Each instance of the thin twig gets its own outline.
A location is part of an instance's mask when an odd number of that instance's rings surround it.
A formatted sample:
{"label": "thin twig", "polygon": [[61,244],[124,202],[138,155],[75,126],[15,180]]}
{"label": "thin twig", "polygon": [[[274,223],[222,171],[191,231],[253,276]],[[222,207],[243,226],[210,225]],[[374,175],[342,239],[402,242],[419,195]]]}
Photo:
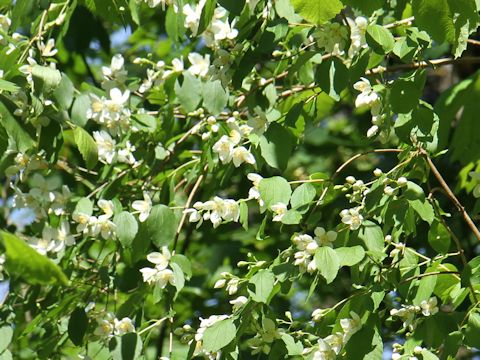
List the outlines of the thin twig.
{"label": "thin twig", "polygon": [[470,228],[474,234],[478,241],[480,241],[480,232],[469,215],[468,214],[463,206],[454,194],[434,164],[430,157],[426,151],[422,149],[421,152],[424,156],[432,172],[446,193],[457,209],[462,215],[465,221]]}
{"label": "thin twig", "polygon": [[407,64],[401,64],[388,67],[380,66],[366,71],[366,75],[370,75],[379,74],[387,72],[394,72],[406,70],[412,70],[430,67],[434,67],[447,65],[455,63],[480,63],[480,57],[464,57],[456,59],[452,58],[447,58],[435,59],[427,61],[423,61],[415,62]]}

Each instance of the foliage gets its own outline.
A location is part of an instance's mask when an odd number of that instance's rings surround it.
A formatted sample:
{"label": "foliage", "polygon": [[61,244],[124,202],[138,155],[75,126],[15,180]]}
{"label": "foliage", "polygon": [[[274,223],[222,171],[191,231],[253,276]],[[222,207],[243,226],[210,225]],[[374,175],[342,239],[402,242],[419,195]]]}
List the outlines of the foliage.
{"label": "foliage", "polygon": [[474,358],[480,350],[480,261],[479,250],[480,138],[477,128],[480,81],[477,29],[480,19],[476,0],[404,0],[400,1],[322,0],[0,0],[0,163],[2,207],[0,249],[0,359],[253,359],[435,359]]}

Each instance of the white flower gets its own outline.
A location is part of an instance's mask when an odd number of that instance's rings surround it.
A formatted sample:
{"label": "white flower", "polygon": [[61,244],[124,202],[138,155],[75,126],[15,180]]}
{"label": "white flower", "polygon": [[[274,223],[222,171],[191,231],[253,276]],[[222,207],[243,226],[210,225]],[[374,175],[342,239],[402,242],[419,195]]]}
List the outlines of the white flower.
{"label": "white flower", "polygon": [[230,295],[234,295],[238,290],[239,280],[238,278],[234,278],[228,281],[226,289],[229,294]]}
{"label": "white flower", "polygon": [[361,80],[357,82],[353,86],[355,90],[360,91],[360,93],[357,97],[355,101],[355,107],[367,106],[369,107],[378,106],[380,99],[379,95],[375,92],[373,90],[368,79],[362,77]]}
{"label": "white flower", "polygon": [[114,322],[114,318],[113,314],[107,313],[104,319],[97,319],[97,327],[94,332],[95,335],[102,337],[109,338],[113,336],[113,334],[115,327]]}
{"label": "white flower", "polygon": [[52,38],[47,41],[47,44],[44,44],[42,40],[39,45],[39,49],[41,52],[41,56],[46,57],[53,57],[58,51],[59,50],[55,49],[55,40]]}
{"label": "white flower", "polygon": [[232,160],[235,167],[239,167],[242,163],[255,164],[256,162],[254,157],[249,150],[242,146],[233,149],[232,154]]}
{"label": "white flower", "polygon": [[273,211],[275,215],[272,220],[277,222],[282,220],[287,211],[287,205],[283,203],[279,202],[271,206],[271,210]]}
{"label": "white flower", "polygon": [[102,130],[103,131],[94,131],[93,136],[97,144],[98,152],[99,159],[107,164],[111,164],[115,155],[115,150],[116,142],[112,138],[106,131]]}
{"label": "white flower", "polygon": [[5,15],[1,14],[0,15],[0,28],[3,32],[7,33],[11,25],[11,19]]}
{"label": "white flower", "polygon": [[356,230],[360,227],[362,223],[364,218],[363,217],[360,213],[360,209],[358,208],[350,208],[352,209],[348,209],[342,210],[340,214],[342,218],[341,221],[346,224],[348,224],[351,230]]}
{"label": "white flower", "polygon": [[124,68],[124,60],[123,55],[117,54],[112,57],[110,67],[103,66],[101,70],[105,80],[102,81],[102,87],[107,90],[107,91],[116,87],[117,86],[121,86],[126,82],[128,73]]}
{"label": "white flower", "polygon": [[429,316],[434,315],[440,310],[437,306],[437,298],[435,297],[431,297],[431,298],[427,300],[423,300],[420,304],[421,310],[422,308],[422,314],[425,316]]}
{"label": "white flower", "polygon": [[162,270],[167,268],[170,260],[171,258],[171,254],[167,247],[165,246],[164,246],[161,253],[157,252],[153,252],[147,255],[147,260],[152,263],[155,264],[155,268],[158,270]]}
{"label": "white flower", "polygon": [[346,343],[354,333],[355,333],[361,329],[362,325],[360,317],[355,312],[351,311],[350,314],[351,318],[345,318],[340,320],[340,324],[344,333],[343,337],[343,341]]}
{"label": "white flower", "polygon": [[337,356],[339,354],[344,344],[344,341],[343,334],[339,332],[337,332],[333,334],[328,336],[323,340],[328,343],[333,351]]}
{"label": "white flower", "polygon": [[337,233],[334,231],[328,231],[327,233],[323,227],[318,227],[314,230],[315,236],[315,240],[319,245],[332,247],[333,242],[335,241],[337,237]]}
{"label": "white flower", "polygon": [[135,332],[135,328],[131,319],[127,317],[122,318],[124,319],[118,320],[116,317],[114,320],[114,334],[117,335],[121,335],[132,332]]}
{"label": "white flower", "polygon": [[136,149],[136,147],[131,145],[130,141],[127,141],[124,148],[120,149],[118,152],[118,161],[121,162],[131,165],[134,165],[136,162],[136,160],[133,154],[133,153]]}
{"label": "white flower", "polygon": [[347,18],[347,21],[350,27],[350,34],[351,44],[348,53],[349,57],[352,58],[359,53],[362,48],[368,47],[365,36],[368,23],[367,19],[363,17],[358,17],[354,20]]}
{"label": "white flower", "polygon": [[197,75],[201,77],[205,77],[207,75],[210,65],[210,55],[208,54],[204,56],[194,52],[193,52],[188,55],[189,62],[190,60],[191,65],[188,69],[189,72],[193,75]]}
{"label": "white flower", "polygon": [[198,211],[199,210],[197,210],[193,208],[189,208],[184,210],[183,213],[188,214],[190,214],[188,219],[189,219],[190,222],[197,222],[203,219],[202,218],[202,217]]}
{"label": "white flower", "polygon": [[471,171],[473,172],[469,172],[470,177],[477,183],[473,190],[473,196],[477,198],[480,198],[480,172],[475,172]]}
{"label": "white flower", "polygon": [[215,290],[216,289],[219,289],[224,287],[226,283],[226,279],[222,278],[222,279],[217,280],[214,285]]}
{"label": "white flower", "polygon": [[150,197],[148,193],[144,192],[143,194],[144,200],[137,200],[132,203],[132,208],[136,210],[140,213],[139,216],[139,221],[142,222],[146,221],[146,220],[150,214],[150,212],[152,208],[152,202]]}
{"label": "white flower", "polygon": [[332,360],[336,359],[336,354],[328,342],[321,338],[319,338],[318,341],[318,346],[319,350],[314,353],[313,356],[312,360]]}
{"label": "white flower", "polygon": [[247,303],[248,299],[244,296],[240,296],[235,299],[231,300],[229,303],[233,305],[233,311],[235,311],[237,310]]}
{"label": "white flower", "polygon": [[104,215],[101,215],[102,219],[109,219],[113,216],[114,212],[114,205],[112,201],[108,200],[100,199],[97,203],[98,207],[104,212]]}
{"label": "white flower", "polygon": [[91,94],[91,107],[87,111],[87,117],[106,127],[112,135],[116,136],[123,131],[127,131],[130,126],[130,110],[124,105],[128,102],[130,94],[129,89],[122,93],[120,89],[115,87],[109,90],[110,99],[100,98],[94,94]]}
{"label": "white flower", "polygon": [[210,47],[215,45],[219,42],[226,39],[230,39],[231,40],[236,38],[238,34],[238,30],[234,29],[234,20],[230,25],[228,19],[224,20],[217,19],[212,21],[210,27],[206,33],[205,39],[206,45]]}
{"label": "white flower", "polygon": [[191,30],[193,36],[196,36],[197,34],[203,7],[207,0],[201,0],[198,5],[194,8],[189,4],[184,5],[182,10],[185,17],[184,26]]}
{"label": "white flower", "polygon": [[216,152],[219,156],[220,161],[224,164],[229,163],[232,159],[233,155],[233,151],[234,145],[228,136],[224,135],[213,145],[213,151]]}
{"label": "white flower", "polygon": [[67,220],[61,220],[59,228],[57,228],[56,239],[61,242],[65,244],[66,246],[70,246],[75,244],[75,241],[73,235],[71,235],[70,230],[70,226]]}

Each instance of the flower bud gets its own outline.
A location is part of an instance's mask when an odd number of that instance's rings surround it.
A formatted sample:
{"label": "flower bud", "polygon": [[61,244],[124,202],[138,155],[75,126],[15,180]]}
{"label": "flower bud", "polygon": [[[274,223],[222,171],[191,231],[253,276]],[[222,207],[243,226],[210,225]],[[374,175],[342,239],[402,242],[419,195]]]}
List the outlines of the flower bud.
{"label": "flower bud", "polygon": [[216,282],[214,286],[215,289],[223,288],[225,286],[226,282],[226,280],[224,279],[220,279],[217,281]]}
{"label": "flower bud", "polygon": [[356,180],[355,177],[351,176],[347,176],[346,178],[346,182],[350,184],[354,184]]}
{"label": "flower bud", "polygon": [[397,181],[398,186],[402,187],[407,185],[408,179],[404,177],[400,177]]}
{"label": "flower bud", "polygon": [[373,171],[374,175],[374,176],[379,177],[383,174],[383,171],[381,169],[377,168]]}

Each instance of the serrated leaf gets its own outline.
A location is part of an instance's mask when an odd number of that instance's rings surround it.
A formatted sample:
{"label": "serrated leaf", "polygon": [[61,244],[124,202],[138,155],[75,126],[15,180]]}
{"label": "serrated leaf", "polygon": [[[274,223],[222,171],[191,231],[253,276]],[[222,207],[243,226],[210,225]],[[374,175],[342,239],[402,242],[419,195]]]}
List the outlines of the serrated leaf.
{"label": "serrated leaf", "polygon": [[335,251],[339,259],[340,267],[345,266],[351,266],[355,265],[361,261],[362,261],[365,256],[365,252],[362,246],[355,246],[351,247],[344,247],[336,248]]}
{"label": "serrated leaf", "polygon": [[33,146],[34,142],[30,135],[10,112],[4,104],[0,101],[0,120],[9,137],[13,140],[17,147],[18,151],[25,152]]}
{"label": "serrated leaf", "polygon": [[147,241],[152,243],[159,248],[170,244],[174,239],[176,234],[177,220],[173,211],[168,207],[164,205],[154,205],[146,221],[140,224],[140,228],[137,237],[143,237]]}
{"label": "serrated leaf", "polygon": [[367,26],[366,37],[367,42],[371,46],[373,50],[380,54],[385,54],[391,52],[395,44],[395,41],[393,36],[389,30],[382,26],[373,24]]}
{"label": "serrated leaf", "polygon": [[304,349],[303,345],[302,345],[301,341],[295,342],[295,340],[291,335],[284,333],[281,337],[285,344],[288,354],[288,355],[293,356],[301,356]]}
{"label": "serrated leaf", "polygon": [[113,220],[116,226],[116,234],[118,239],[124,248],[130,246],[138,231],[138,225],[137,221],[133,215],[127,211],[123,211],[115,216]]}
{"label": "serrated leaf", "polygon": [[[308,210],[308,206],[314,199],[316,195],[316,191],[314,186],[309,183],[304,183],[295,189],[291,197],[291,204],[292,208],[302,213],[306,212]],[[302,210],[298,208],[304,207]]]}
{"label": "serrated leaf", "polygon": [[279,124],[273,123],[269,127],[265,133],[260,139],[260,146],[261,154],[269,166],[279,169],[284,169],[287,167],[289,158],[290,158],[295,145],[296,138],[294,136],[291,132]]}
{"label": "serrated leaf", "polygon": [[69,109],[72,103],[74,94],[74,86],[72,82],[68,76],[62,73],[60,82],[54,91],[53,95],[59,105],[61,109],[65,110]]}
{"label": "serrated leaf", "polygon": [[290,198],[292,192],[291,187],[287,180],[278,176],[274,176],[276,177],[266,178],[261,180],[259,184],[259,190],[261,198],[265,203],[266,207],[269,208],[275,204],[280,203],[289,204]]}
{"label": "serrated leaf", "polygon": [[71,119],[74,123],[80,127],[84,127],[88,120],[87,115],[88,110],[91,106],[91,101],[90,97],[86,94],[82,94],[75,99],[71,112]]}
{"label": "serrated leaf", "polygon": [[252,299],[257,302],[267,303],[269,297],[273,289],[274,285],[275,277],[273,273],[270,270],[264,269],[256,273],[249,281],[249,283],[255,285],[255,291],[252,296]]}
{"label": "serrated leaf", "polygon": [[234,339],[236,335],[236,328],[234,324],[232,319],[227,319],[216,322],[212,325],[206,329],[203,335],[202,342],[203,340],[203,350],[210,352],[215,352],[220,350],[230,343]]}
{"label": "serrated leaf", "polygon": [[206,109],[213,115],[217,115],[223,111],[227,104],[229,95],[228,96],[228,91],[224,89],[220,80],[213,81],[209,81],[203,85],[203,104]]}
{"label": "serrated leaf", "polygon": [[61,73],[57,70],[50,67],[37,65],[32,65],[32,75],[36,86],[36,90],[43,89],[44,92],[48,92],[52,91],[59,86],[62,79]]}
{"label": "serrated leaf", "polygon": [[20,88],[15,83],[2,79],[0,79],[0,91],[17,92]]}
{"label": "serrated leaf", "polygon": [[60,268],[47,257],[40,254],[22,240],[12,234],[2,231],[1,233],[6,252],[6,267],[10,274],[21,277],[26,282],[30,284],[53,285],[68,285],[68,279]]}
{"label": "serrated leaf", "polygon": [[327,284],[331,283],[336,277],[340,268],[340,260],[335,250],[327,246],[323,246],[318,248],[315,254],[314,259],[317,268],[319,272],[322,276],[326,280]]}
{"label": "serrated leaf", "polygon": [[344,6],[341,1],[337,0],[290,0],[294,8],[296,13],[300,15],[306,20],[312,23],[317,24],[321,24],[332,19],[342,10]]}
{"label": "serrated leaf", "polygon": [[77,126],[74,130],[74,139],[80,153],[85,162],[88,169],[92,169],[97,164],[98,160],[98,150],[96,142],[90,134],[82,128]]}

